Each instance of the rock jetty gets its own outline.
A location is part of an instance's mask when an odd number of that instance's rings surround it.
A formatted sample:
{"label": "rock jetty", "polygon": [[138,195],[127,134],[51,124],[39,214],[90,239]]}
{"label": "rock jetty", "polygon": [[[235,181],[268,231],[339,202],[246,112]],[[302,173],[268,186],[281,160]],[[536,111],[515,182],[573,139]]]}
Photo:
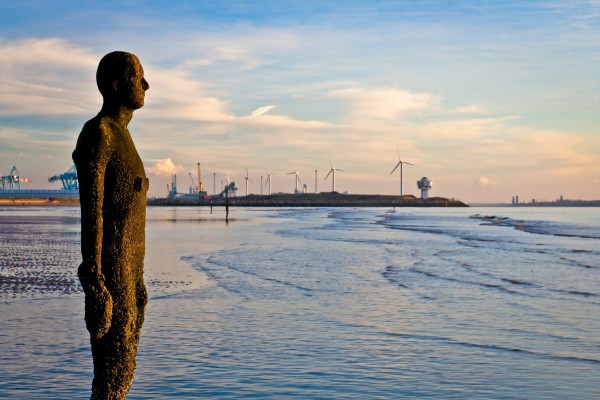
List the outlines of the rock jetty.
{"label": "rock jetty", "polygon": [[458,200],[439,197],[432,197],[428,199],[421,199],[411,195],[398,196],[390,195],[376,195],[342,194],[334,192],[324,192],[317,194],[287,194],[257,195],[223,198],[213,198],[209,197],[196,199],[183,198],[167,199],[148,199],[148,205],[161,206],[187,205],[192,206],[224,206],[228,200],[230,206],[255,207],[469,207],[464,203]]}

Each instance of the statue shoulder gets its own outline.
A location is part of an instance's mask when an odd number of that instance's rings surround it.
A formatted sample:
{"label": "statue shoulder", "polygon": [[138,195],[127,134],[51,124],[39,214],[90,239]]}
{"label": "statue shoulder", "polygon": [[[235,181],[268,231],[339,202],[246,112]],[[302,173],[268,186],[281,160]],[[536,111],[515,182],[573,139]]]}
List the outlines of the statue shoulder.
{"label": "statue shoulder", "polygon": [[89,159],[93,155],[98,155],[101,153],[106,153],[111,151],[112,145],[115,141],[117,127],[111,119],[103,116],[98,115],[85,123],[80,133],[75,150],[73,153],[73,160],[77,163],[79,155],[85,159]]}
{"label": "statue shoulder", "polygon": [[90,138],[95,137],[109,139],[115,135],[119,128],[111,118],[104,116],[99,115],[85,123],[80,135],[90,136]]}

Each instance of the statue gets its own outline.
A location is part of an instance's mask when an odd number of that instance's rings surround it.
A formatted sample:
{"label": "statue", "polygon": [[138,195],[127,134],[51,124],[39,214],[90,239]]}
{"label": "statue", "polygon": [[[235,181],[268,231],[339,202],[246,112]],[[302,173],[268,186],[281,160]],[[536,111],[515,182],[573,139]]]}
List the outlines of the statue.
{"label": "statue", "polygon": [[91,399],[124,399],[132,383],[137,351],[147,300],[147,293],[143,279],[143,263],[145,251],[145,219],[148,184],[143,165],[127,127],[135,110],[143,107],[145,92],[150,87],[143,75],[143,68],[136,55],[124,52],[112,52],[103,57],[98,66],[96,77],[98,87],[103,97],[103,105],[98,115],[84,124],[73,153],[80,187],[82,263],[77,270],[85,295],[85,323],[90,334],[94,368]]}

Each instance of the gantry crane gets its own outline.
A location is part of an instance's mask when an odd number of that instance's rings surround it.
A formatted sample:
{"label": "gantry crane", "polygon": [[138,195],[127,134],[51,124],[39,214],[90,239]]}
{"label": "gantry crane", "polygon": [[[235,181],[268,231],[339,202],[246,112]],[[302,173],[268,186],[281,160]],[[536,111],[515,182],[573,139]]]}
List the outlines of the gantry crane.
{"label": "gantry crane", "polygon": [[29,178],[21,177],[19,170],[14,165],[8,175],[1,177],[2,190],[21,190],[21,183],[25,183],[30,182]]}
{"label": "gantry crane", "polygon": [[78,186],[78,182],[76,166],[74,164],[68,171],[48,178],[48,182],[54,182],[60,180],[62,183],[64,190],[73,191],[77,191],[79,190]]}

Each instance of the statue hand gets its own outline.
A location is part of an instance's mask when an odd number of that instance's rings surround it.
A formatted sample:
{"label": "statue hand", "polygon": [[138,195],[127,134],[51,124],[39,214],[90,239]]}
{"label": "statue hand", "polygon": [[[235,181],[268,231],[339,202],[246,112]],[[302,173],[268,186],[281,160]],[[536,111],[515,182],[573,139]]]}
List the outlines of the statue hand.
{"label": "statue hand", "polygon": [[90,334],[92,339],[100,339],[107,333],[111,326],[113,306],[112,296],[105,286],[103,282],[99,281],[98,284],[91,284],[86,291],[85,298],[85,318],[86,326]]}
{"label": "statue hand", "polygon": [[103,283],[92,288],[91,286],[86,294],[85,299],[85,316],[86,326],[90,334],[92,339],[100,339],[107,333],[111,326],[113,304],[112,297],[106,288]]}

